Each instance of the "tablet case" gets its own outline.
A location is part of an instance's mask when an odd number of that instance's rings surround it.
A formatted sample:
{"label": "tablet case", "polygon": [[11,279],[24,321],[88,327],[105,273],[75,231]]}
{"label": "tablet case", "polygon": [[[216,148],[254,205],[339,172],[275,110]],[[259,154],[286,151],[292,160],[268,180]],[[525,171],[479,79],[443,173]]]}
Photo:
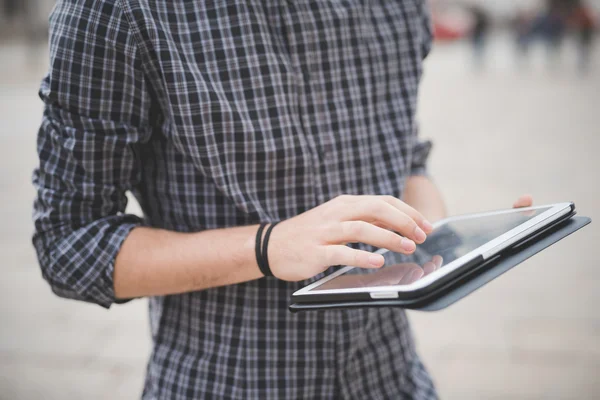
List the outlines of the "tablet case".
{"label": "tablet case", "polygon": [[374,307],[396,307],[424,311],[435,311],[443,309],[463,298],[534,255],[587,225],[592,221],[589,217],[575,216],[558,225],[553,229],[537,238],[520,246],[510,253],[497,257],[486,262],[474,269],[441,287],[432,293],[417,299],[396,299],[361,301],[344,301],[321,303],[291,303],[288,309],[293,312],[313,310],[325,310],[341,308]]}

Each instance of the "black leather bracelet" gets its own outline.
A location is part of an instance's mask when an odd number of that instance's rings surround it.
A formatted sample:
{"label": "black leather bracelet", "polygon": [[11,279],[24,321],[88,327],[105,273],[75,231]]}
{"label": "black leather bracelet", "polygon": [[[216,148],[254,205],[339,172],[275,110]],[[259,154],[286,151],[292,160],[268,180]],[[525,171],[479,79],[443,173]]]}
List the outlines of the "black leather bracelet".
{"label": "black leather bracelet", "polygon": [[261,252],[261,248],[262,234],[264,230],[264,229],[267,225],[267,223],[261,223],[257,231],[255,245],[255,255],[258,266],[260,270],[265,275],[265,271],[263,265]]}
{"label": "black leather bracelet", "polygon": [[264,239],[262,243],[262,250],[261,254],[262,258],[262,266],[261,270],[265,276],[273,276],[269,263],[268,258],[268,244],[272,230],[276,226],[278,222],[273,222],[267,229]]}

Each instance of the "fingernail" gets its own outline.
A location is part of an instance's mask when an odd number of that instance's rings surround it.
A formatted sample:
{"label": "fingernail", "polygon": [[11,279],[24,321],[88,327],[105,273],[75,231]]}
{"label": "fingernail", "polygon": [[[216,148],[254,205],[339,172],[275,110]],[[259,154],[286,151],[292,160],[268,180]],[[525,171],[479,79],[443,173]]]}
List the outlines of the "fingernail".
{"label": "fingernail", "polygon": [[433,226],[429,221],[425,220],[422,221],[422,226],[426,231],[430,231],[433,230]]}
{"label": "fingernail", "polygon": [[382,264],[382,256],[377,254],[371,254],[368,259],[370,264],[371,265],[377,267],[381,266]]}
{"label": "fingernail", "polygon": [[424,231],[419,227],[417,227],[419,226],[415,227],[414,234],[415,238],[418,242],[422,242],[425,241],[426,237],[426,235]]}
{"label": "fingernail", "polygon": [[415,243],[411,240],[406,238],[402,238],[401,244],[401,248],[406,251],[409,252],[415,251],[416,247]]}

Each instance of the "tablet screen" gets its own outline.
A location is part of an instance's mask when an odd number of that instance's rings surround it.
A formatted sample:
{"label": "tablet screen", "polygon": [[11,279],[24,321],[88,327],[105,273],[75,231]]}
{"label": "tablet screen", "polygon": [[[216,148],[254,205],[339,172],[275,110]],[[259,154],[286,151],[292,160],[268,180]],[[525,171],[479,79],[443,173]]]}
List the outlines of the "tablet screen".
{"label": "tablet screen", "polygon": [[464,219],[452,220],[437,227],[428,236],[426,241],[422,244],[417,246],[417,250],[410,256],[389,251],[383,253],[385,260],[384,266],[379,269],[373,269],[353,268],[347,272],[330,280],[315,288],[311,291],[396,285],[408,285],[447,265],[492,240],[550,209],[549,207],[530,210],[496,214]]}

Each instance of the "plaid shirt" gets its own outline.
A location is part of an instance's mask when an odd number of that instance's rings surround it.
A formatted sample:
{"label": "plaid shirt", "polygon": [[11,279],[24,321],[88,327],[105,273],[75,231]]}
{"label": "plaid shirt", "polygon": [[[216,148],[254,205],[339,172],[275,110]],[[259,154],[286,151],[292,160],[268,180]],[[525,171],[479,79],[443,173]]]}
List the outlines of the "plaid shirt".
{"label": "plaid shirt", "polygon": [[[430,47],[431,35],[425,6],[421,0],[322,1],[245,0],[233,1],[61,0],[50,17],[50,69],[39,90],[46,107],[38,137],[39,166],[33,176],[38,195],[34,205],[35,243],[43,275],[57,295],[110,307],[115,301],[112,278],[115,255],[131,229],[142,224],[184,232],[244,225],[289,218],[341,194],[385,194],[401,196],[407,175],[423,174],[430,143],[418,141],[415,112],[422,60]],[[143,395],[145,399],[233,398],[238,399],[435,398],[432,382],[416,355],[406,316],[400,309],[370,309],[292,314],[286,310],[291,293],[310,282],[291,283],[265,277],[256,281],[184,294],[150,298],[150,314],[153,343]],[[143,219],[124,213],[128,189],[138,198],[145,215]]]}

